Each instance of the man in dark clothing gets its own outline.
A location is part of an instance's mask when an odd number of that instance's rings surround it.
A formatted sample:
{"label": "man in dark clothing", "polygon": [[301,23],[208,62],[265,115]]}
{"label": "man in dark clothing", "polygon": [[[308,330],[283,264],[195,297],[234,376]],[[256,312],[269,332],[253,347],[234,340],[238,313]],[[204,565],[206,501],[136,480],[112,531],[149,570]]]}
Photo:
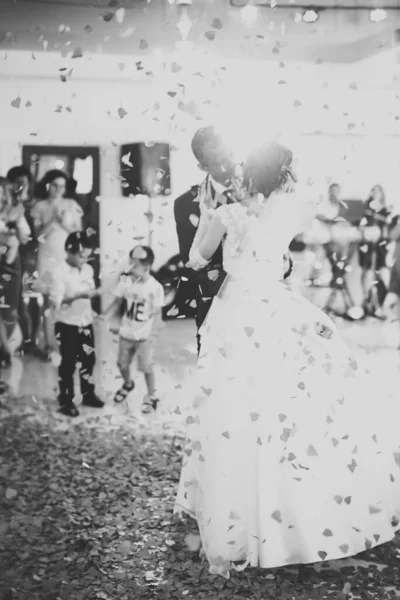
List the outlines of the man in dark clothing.
{"label": "man in dark clothing", "polygon": [[[223,204],[229,202],[229,190],[235,167],[232,153],[224,143],[219,133],[212,127],[206,127],[198,130],[192,139],[192,150],[201,170],[207,173],[206,180],[202,183],[211,206],[217,208]],[[184,275],[196,284],[197,292],[196,326],[198,331],[203,323],[211,306],[213,298],[218,292],[226,276],[223,266],[222,243],[215,253],[207,267],[199,271],[185,268]],[[185,265],[189,260],[189,254],[197,229],[200,216],[200,204],[198,196],[201,188],[198,184],[176,199],[174,205],[174,211],[181,259]],[[197,332],[198,353],[200,350],[200,336]]]}
{"label": "man in dark clothing", "polygon": [[[200,217],[200,206],[199,195],[204,193],[209,205],[214,208],[237,200],[230,194],[231,183],[235,173],[235,164],[231,150],[225,144],[222,138],[214,128],[210,126],[198,130],[192,139],[192,151],[198,162],[199,168],[207,174],[205,181],[201,185],[196,185],[175,200],[174,207],[174,213],[181,259],[185,266],[189,259],[189,255],[197,229]],[[196,313],[197,339],[198,352],[200,352],[201,339],[199,334],[199,330],[205,319],[213,301],[226,277],[226,273],[223,269],[222,243],[218,248],[205,269],[197,271],[185,267],[183,275],[196,284],[197,292],[196,300],[197,304]],[[289,253],[283,257],[286,272],[284,278],[290,277],[293,267],[293,262]]]}
{"label": "man in dark clothing", "polygon": [[21,295],[19,305],[19,318],[23,339],[23,347],[24,352],[36,351],[36,340],[39,323],[39,308],[35,299],[31,298],[26,305],[24,296],[25,282],[28,280],[32,281],[36,268],[38,241],[35,236],[33,221],[31,214],[32,209],[35,203],[32,193],[32,177],[29,170],[22,165],[11,168],[7,174],[7,178],[10,182],[12,186],[14,201],[20,203],[24,206],[24,216],[31,230],[29,242],[20,245],[20,254],[23,285],[21,287]]}

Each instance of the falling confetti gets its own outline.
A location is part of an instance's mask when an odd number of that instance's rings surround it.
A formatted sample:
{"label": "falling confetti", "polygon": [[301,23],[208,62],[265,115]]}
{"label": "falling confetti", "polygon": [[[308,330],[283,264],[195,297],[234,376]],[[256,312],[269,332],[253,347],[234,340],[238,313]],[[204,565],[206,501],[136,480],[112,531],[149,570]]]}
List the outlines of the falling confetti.
{"label": "falling confetti", "polygon": [[280,511],[278,510],[277,510],[273,512],[271,516],[273,520],[277,521],[278,523],[282,523],[282,516]]}
{"label": "falling confetti", "polygon": [[206,31],[204,35],[209,41],[211,41],[215,40],[216,36],[216,33],[217,32],[209,30],[211,31]]}
{"label": "falling confetti", "polygon": [[201,539],[199,535],[197,535],[189,533],[185,536],[184,540],[187,547],[190,552],[196,552],[200,550],[201,544]]}
{"label": "falling confetti", "polygon": [[117,23],[122,24],[124,20],[125,16],[125,8],[121,7],[117,9],[115,13],[115,19]]}
{"label": "falling confetti", "polygon": [[179,63],[173,62],[171,65],[171,69],[172,73],[177,73],[181,71],[182,71],[182,67]]}
{"label": "falling confetti", "polygon": [[119,34],[119,37],[122,39],[126,39],[130,37],[134,34],[135,30],[136,29],[132,27],[125,30],[125,31]]}
{"label": "falling confetti", "polygon": [[83,56],[83,52],[81,47],[76,47],[71,57],[73,59],[82,58]]}
{"label": "falling confetti", "polygon": [[213,27],[215,29],[219,30],[223,28],[223,24],[221,20],[218,18],[214,18],[212,22],[211,27]]}
{"label": "falling confetti", "polygon": [[252,337],[254,333],[255,329],[252,327],[245,326],[245,332],[247,336],[248,337]]}
{"label": "falling confetti", "polygon": [[106,22],[111,22],[114,17],[114,13],[113,12],[109,12],[102,15],[102,19]]}
{"label": "falling confetti", "polygon": [[19,109],[21,105],[21,99],[18,95],[18,97],[14,99],[11,103],[11,106],[17,109]]}

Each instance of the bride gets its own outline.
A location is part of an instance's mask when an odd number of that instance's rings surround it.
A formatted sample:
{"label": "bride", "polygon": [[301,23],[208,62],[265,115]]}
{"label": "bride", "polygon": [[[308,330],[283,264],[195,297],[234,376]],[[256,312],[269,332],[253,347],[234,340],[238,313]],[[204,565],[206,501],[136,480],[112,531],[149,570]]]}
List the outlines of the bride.
{"label": "bride", "polygon": [[399,528],[400,506],[400,474],[395,455],[399,448],[397,399],[384,391],[380,378],[376,380],[351,357],[334,324],[324,313],[282,284],[282,257],[292,239],[302,228],[312,205],[296,185],[291,167],[292,153],[278,143],[267,143],[248,158],[244,171],[243,193],[238,203],[218,207],[207,233],[191,249],[191,267],[204,268],[223,238],[229,258],[225,265],[228,276],[202,328],[202,352],[198,362],[195,400],[188,420],[188,432],[175,512],[189,514],[197,520],[203,549],[210,564],[210,571],[228,577],[230,569],[242,569],[249,565],[266,568],[344,558],[391,540]]}

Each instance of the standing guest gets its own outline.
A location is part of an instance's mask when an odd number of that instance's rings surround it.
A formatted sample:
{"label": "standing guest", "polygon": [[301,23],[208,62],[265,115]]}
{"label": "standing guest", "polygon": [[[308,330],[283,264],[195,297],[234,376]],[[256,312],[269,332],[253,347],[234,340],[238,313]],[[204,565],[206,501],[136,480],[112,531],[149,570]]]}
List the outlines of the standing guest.
{"label": "standing guest", "polygon": [[21,205],[13,203],[10,183],[4,178],[0,178],[0,244],[2,249],[0,261],[0,280],[2,304],[1,313],[0,334],[2,363],[9,367],[11,360],[11,351],[8,341],[18,319],[18,311],[21,283],[21,263],[19,253],[20,244],[26,243],[29,238],[29,227],[25,219]]}
{"label": "standing guest", "polygon": [[[216,208],[227,203],[228,198],[235,167],[232,153],[214,127],[210,126],[199,129],[193,137],[191,147],[200,169],[207,174],[205,179],[201,185],[196,185],[175,200],[174,207],[174,213],[181,259],[185,265],[189,260],[189,254],[198,228],[200,217],[201,201],[212,208]],[[185,269],[185,276],[196,284],[197,290],[196,326],[198,332],[205,319],[210,308],[213,298],[218,292],[226,276],[223,265],[222,243],[214,254],[211,261],[206,269],[196,272],[191,269]],[[200,336],[197,332],[197,339],[198,353],[200,350]]]}
{"label": "standing guest", "polygon": [[123,304],[125,308],[120,327],[111,326],[110,330],[114,333],[119,333],[119,347],[118,366],[124,381],[123,385],[117,392],[114,398],[115,403],[123,402],[136,385],[131,376],[131,365],[133,358],[137,354],[139,370],[144,373],[148,393],[142,404],[142,412],[146,414],[155,411],[159,402],[156,385],[154,370],[154,348],[156,334],[162,319],[162,308],[164,304],[164,291],[162,286],[151,274],[151,268],[154,262],[154,254],[151,248],[147,246],[136,246],[130,253],[131,266],[121,279],[114,293],[115,297],[113,302],[106,312],[106,316],[113,318],[120,316]]}
{"label": "standing guest", "polygon": [[319,205],[318,209],[317,218],[324,222],[333,222],[339,217],[341,204],[341,186],[337,183],[332,183],[329,187],[328,192],[328,196],[327,201]]}
{"label": "standing guest", "polygon": [[50,318],[49,291],[52,284],[52,277],[57,270],[65,261],[65,244],[69,234],[73,232],[82,230],[82,220],[83,212],[76,200],[64,196],[69,193],[70,178],[62,171],[52,170],[47,172],[37,187],[36,196],[41,199],[34,205],[31,214],[34,225],[35,234],[39,244],[37,255],[37,266],[38,276],[37,289],[43,296],[43,310],[44,358],[48,359],[53,349],[51,344],[53,325]]}
{"label": "standing guest", "polygon": [[11,184],[15,203],[22,205],[24,209],[24,215],[30,230],[30,239],[24,244],[20,245],[21,270],[22,274],[21,296],[19,306],[19,320],[23,339],[22,350],[24,353],[35,352],[36,348],[37,336],[39,324],[39,307],[36,298],[26,298],[27,293],[31,291],[31,287],[35,276],[37,265],[37,260],[38,242],[35,235],[35,230],[32,215],[32,210],[35,204],[35,201],[32,194],[32,176],[30,171],[24,165],[11,168],[8,172],[7,177]]}
{"label": "standing guest", "polygon": [[[396,214],[393,218],[389,234],[390,240],[395,243],[395,246],[393,256],[393,262],[390,273],[390,279],[388,293],[385,299],[384,306],[384,315],[389,318],[391,311],[395,309],[398,315],[397,321],[400,322],[400,215]],[[400,342],[397,348],[400,349]]]}
{"label": "standing guest", "polygon": [[74,403],[74,374],[78,363],[79,371],[81,390],[84,405],[99,408],[104,407],[104,402],[97,397],[93,380],[93,372],[96,358],[91,299],[100,294],[100,290],[95,288],[93,268],[87,264],[92,252],[91,243],[86,233],[74,232],[69,235],[65,243],[66,258],[53,274],[51,292],[51,303],[54,309],[55,333],[61,356],[61,361],[58,372],[59,390],[59,401],[62,413],[68,416],[76,417],[80,414]]}
{"label": "standing guest", "polygon": [[[327,260],[332,273],[331,278],[336,270],[336,262],[341,260],[342,248],[333,242],[323,244],[307,244],[307,249],[314,254],[309,277],[309,281],[311,285],[318,284],[321,282],[321,278],[324,274],[324,268]],[[315,226],[319,223],[319,227],[325,234],[327,229],[331,227],[336,223],[340,213],[341,201],[341,186],[337,183],[332,183],[328,189],[328,197],[319,205],[316,217]]]}
{"label": "standing guest", "polygon": [[387,262],[389,249],[388,248],[389,240],[388,235],[389,229],[393,215],[392,207],[388,206],[384,191],[381,185],[377,184],[372,189],[369,197],[366,202],[363,217],[360,224],[361,227],[379,227],[381,231],[381,239],[377,242],[366,242],[361,245],[359,253],[359,263],[362,270],[362,285],[364,297],[366,314],[379,317],[381,316],[381,307],[385,299],[390,279],[390,273]]}
{"label": "standing guest", "polygon": [[[332,183],[329,187],[328,192],[328,197],[327,202],[323,203],[319,208],[317,219],[328,226],[332,226],[336,223],[340,213],[341,201],[341,189],[340,185],[336,183]],[[343,254],[344,249],[342,245],[332,241],[323,245],[323,248],[325,255],[329,262],[333,277],[337,270],[337,263],[346,258]]]}

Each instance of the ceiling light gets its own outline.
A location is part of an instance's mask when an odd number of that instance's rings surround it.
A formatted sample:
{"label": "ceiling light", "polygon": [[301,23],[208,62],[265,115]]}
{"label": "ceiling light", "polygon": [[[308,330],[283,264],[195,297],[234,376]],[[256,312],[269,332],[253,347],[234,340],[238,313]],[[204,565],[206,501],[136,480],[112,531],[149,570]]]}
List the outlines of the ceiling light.
{"label": "ceiling light", "polygon": [[319,14],[316,10],[312,9],[307,9],[309,10],[305,10],[302,16],[303,21],[307,23],[314,23],[318,20],[319,16]]}
{"label": "ceiling light", "polygon": [[183,41],[184,40],[185,41],[191,29],[193,24],[189,16],[186,11],[186,8],[184,8],[182,13],[181,14],[177,24],[177,27],[181,35]]}
{"label": "ceiling light", "polygon": [[371,22],[376,23],[380,23],[384,21],[387,17],[387,12],[383,9],[377,8],[370,10],[370,14],[369,17]]}
{"label": "ceiling light", "polygon": [[250,4],[245,6],[241,9],[241,16],[243,21],[247,24],[251,24],[255,22],[258,16],[258,9],[255,5]]}

